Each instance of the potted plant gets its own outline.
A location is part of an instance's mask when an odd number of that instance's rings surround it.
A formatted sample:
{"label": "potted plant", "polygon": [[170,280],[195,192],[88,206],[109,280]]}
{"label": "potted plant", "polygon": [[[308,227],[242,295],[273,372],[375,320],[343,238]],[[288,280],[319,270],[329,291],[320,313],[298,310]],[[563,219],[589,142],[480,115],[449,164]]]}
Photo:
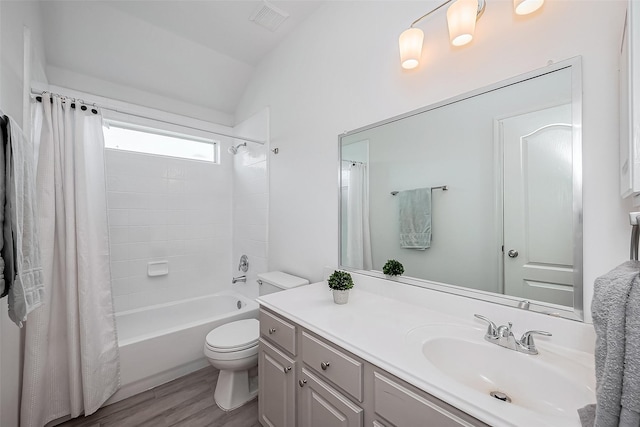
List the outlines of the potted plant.
{"label": "potted plant", "polygon": [[351,275],[347,272],[336,270],[331,275],[328,279],[328,285],[331,290],[332,288],[334,301],[337,304],[346,304],[348,301],[349,291],[354,285]]}
{"label": "potted plant", "polygon": [[400,275],[404,273],[404,268],[402,264],[398,261],[393,259],[389,259],[384,265],[382,270],[384,274],[390,277],[395,277]]}

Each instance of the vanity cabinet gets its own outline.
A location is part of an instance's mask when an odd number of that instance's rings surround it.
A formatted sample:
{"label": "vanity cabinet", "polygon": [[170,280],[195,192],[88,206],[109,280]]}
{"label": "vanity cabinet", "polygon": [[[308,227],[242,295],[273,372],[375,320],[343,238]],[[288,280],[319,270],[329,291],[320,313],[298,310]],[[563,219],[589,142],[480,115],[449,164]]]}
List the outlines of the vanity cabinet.
{"label": "vanity cabinet", "polygon": [[620,145],[620,188],[622,197],[634,196],[634,205],[640,205],[640,4],[633,0],[628,0],[626,17],[622,33],[619,57],[619,75],[620,127],[619,141]]}
{"label": "vanity cabinet", "polygon": [[[484,423],[432,396],[291,321],[261,307],[260,314],[261,328],[259,367],[259,421],[265,427],[286,427],[290,426],[311,427],[416,427],[488,427]],[[277,337],[284,324],[289,338]],[[264,318],[269,324],[261,324]]]}

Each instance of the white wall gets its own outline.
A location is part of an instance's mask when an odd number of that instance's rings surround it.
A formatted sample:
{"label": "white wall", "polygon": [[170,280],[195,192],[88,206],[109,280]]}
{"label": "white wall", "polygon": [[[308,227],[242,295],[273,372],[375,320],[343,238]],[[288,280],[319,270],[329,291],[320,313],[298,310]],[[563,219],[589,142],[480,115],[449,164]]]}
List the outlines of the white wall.
{"label": "white wall", "polygon": [[233,125],[233,117],[227,113],[167,97],[159,94],[90,76],[79,72],[53,66],[49,64],[46,68],[49,82],[54,85],[129,103],[198,119],[226,126]]}
{"label": "white wall", "polygon": [[[47,81],[43,70],[45,62],[43,48],[42,21],[38,3],[29,1],[0,1],[0,107],[4,113],[14,118],[23,127],[24,94],[29,85],[29,81],[25,81],[24,52],[24,39],[25,25],[30,33],[30,45],[31,59],[27,61],[26,80]],[[19,406],[21,390],[22,351],[23,333],[8,319],[6,298],[0,301],[0,426],[5,427],[17,427],[19,423]]]}
{"label": "white wall", "polygon": [[[230,272],[232,237],[232,161],[226,154],[226,141],[221,148],[222,155],[220,164],[106,149],[107,189],[112,281],[115,308],[116,312],[227,290],[230,280]],[[147,264],[154,261],[168,261],[169,274],[165,276],[148,277]]]}
{"label": "white wall", "polygon": [[491,1],[477,26],[476,39],[468,47],[454,48],[449,45],[444,11],[418,25],[426,31],[423,66],[413,71],[403,71],[399,65],[397,36],[432,5],[421,2],[329,2],[310,18],[259,66],[237,110],[236,119],[241,120],[268,105],[271,113],[271,144],[280,148],[280,155],[272,157],[270,189],[269,255],[271,269],[284,269],[314,280],[323,278],[323,266],[338,264],[338,207],[337,182],[338,134],[544,66],[549,62],[583,55],[584,282],[588,314],[593,280],[626,259],[629,231],[626,213],[630,204],[618,197],[617,54],[625,8],[624,1],[547,1],[540,12],[528,17],[515,17],[511,1]]}
{"label": "white wall", "polygon": [[[269,197],[268,174],[268,159],[269,112],[267,108],[240,123],[234,127],[234,134],[261,141],[266,141],[264,145],[248,142],[246,147],[240,147],[237,154],[233,156],[225,152],[221,155],[232,157],[234,162],[233,181],[233,254],[231,262],[231,276],[239,276],[245,273],[238,270],[239,259],[243,254],[247,255],[249,260],[249,269],[246,274],[247,282],[233,285],[234,289],[252,298],[258,297],[257,275],[266,272],[268,268],[267,255],[267,244],[268,240],[267,231]],[[234,140],[237,145],[243,140]]]}

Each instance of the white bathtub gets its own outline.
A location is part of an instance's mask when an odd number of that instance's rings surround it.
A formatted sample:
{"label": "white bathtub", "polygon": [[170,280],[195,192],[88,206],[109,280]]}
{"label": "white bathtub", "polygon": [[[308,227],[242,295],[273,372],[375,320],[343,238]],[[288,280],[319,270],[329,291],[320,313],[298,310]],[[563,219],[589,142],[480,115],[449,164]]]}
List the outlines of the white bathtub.
{"label": "white bathtub", "polygon": [[223,292],[218,294],[189,299],[123,312],[116,314],[121,370],[121,388],[106,404],[113,403],[209,365],[204,357],[203,350],[206,334],[217,326],[237,320],[258,317],[258,304],[242,295],[230,292]]}

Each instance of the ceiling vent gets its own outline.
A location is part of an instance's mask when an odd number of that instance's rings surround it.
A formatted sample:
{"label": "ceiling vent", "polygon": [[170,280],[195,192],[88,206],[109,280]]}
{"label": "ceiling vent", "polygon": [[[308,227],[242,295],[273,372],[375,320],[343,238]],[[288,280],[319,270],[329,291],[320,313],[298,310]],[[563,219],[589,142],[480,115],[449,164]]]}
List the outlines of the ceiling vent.
{"label": "ceiling vent", "polygon": [[262,3],[254,12],[250,17],[249,20],[273,32],[289,17],[289,14],[271,4],[264,0]]}

